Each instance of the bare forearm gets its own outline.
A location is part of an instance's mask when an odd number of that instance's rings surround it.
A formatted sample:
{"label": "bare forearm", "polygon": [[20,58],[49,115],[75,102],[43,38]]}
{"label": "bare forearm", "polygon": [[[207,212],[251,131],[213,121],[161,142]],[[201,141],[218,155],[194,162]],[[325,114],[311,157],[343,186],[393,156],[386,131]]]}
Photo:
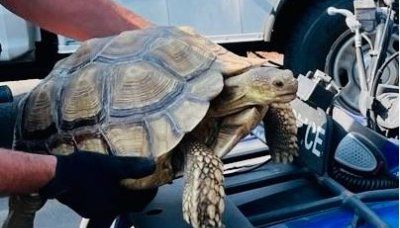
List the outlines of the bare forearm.
{"label": "bare forearm", "polygon": [[111,0],[28,0],[0,0],[0,2],[10,10],[22,17],[35,23],[41,27],[50,31],[80,40],[85,40],[90,38],[107,36],[119,33],[126,30],[138,29],[147,27],[151,25],[148,21],[128,10],[120,6]]}
{"label": "bare forearm", "polygon": [[56,158],[53,156],[45,155],[31,154],[3,149],[0,149],[0,193],[29,193],[36,192],[53,178],[55,174],[55,169],[57,162]]}

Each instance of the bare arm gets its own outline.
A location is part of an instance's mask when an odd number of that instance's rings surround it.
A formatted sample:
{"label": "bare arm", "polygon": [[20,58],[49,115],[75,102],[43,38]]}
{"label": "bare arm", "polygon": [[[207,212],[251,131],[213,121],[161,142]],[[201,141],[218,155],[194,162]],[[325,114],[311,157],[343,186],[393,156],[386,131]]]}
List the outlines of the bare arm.
{"label": "bare arm", "polygon": [[152,24],[139,16],[115,3],[113,0],[25,0],[0,0],[0,3],[18,15],[38,25],[43,28],[58,34],[61,34],[79,40],[85,40],[90,38],[107,36],[119,33],[123,31],[144,28]]}
{"label": "bare arm", "polygon": [[56,157],[48,155],[31,154],[8,150],[4,149],[0,149],[0,194],[17,193],[28,193],[37,192],[40,188],[44,186],[54,177],[57,161]]}

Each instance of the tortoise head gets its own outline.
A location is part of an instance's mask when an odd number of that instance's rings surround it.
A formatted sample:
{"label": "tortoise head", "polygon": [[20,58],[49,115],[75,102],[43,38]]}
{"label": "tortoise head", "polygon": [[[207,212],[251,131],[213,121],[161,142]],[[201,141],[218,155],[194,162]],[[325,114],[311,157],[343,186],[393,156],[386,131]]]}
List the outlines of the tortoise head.
{"label": "tortoise head", "polygon": [[289,102],[295,98],[297,90],[297,80],[293,77],[293,73],[289,70],[284,70],[271,67],[258,67],[249,70],[241,74],[225,79],[225,83],[223,91],[213,104],[212,109],[212,116],[223,116],[238,112],[251,106],[260,106],[264,107],[272,103],[285,103]]}

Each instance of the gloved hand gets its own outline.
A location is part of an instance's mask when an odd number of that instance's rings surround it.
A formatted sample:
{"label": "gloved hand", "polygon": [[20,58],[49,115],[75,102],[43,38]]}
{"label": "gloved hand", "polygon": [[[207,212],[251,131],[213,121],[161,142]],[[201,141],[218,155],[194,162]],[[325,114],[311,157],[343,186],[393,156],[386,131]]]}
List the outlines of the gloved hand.
{"label": "gloved hand", "polygon": [[55,177],[45,186],[39,192],[40,196],[44,198],[55,198],[75,211],[82,216],[88,218],[92,218],[106,216],[115,216],[124,212],[142,210],[154,197],[156,193],[156,189],[144,190],[129,190],[120,186],[120,180],[127,178],[139,178],[144,177],[153,173],[155,169],[155,162],[144,158],[130,157],[113,157],[90,152],[79,151],[67,156],[57,156],[57,163]]}

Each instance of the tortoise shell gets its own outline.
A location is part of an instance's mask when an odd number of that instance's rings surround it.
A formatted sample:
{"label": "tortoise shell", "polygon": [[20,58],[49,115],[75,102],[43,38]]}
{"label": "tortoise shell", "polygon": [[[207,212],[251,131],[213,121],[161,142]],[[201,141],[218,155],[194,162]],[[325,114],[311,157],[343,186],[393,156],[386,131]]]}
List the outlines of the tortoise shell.
{"label": "tortoise shell", "polygon": [[189,34],[172,27],[159,27],[142,30],[124,32],[119,35],[112,37],[93,39],[83,43],[75,53],[58,63],[47,77],[21,101],[16,127],[15,148],[31,152],[45,151],[52,154],[69,154],[77,149],[121,156],[135,156],[158,157],[170,151],[176,146],[186,133],[191,131],[204,117],[208,110],[210,101],[220,93],[223,87],[223,78],[220,68],[216,62],[216,57],[212,52],[196,47],[188,38]]}

